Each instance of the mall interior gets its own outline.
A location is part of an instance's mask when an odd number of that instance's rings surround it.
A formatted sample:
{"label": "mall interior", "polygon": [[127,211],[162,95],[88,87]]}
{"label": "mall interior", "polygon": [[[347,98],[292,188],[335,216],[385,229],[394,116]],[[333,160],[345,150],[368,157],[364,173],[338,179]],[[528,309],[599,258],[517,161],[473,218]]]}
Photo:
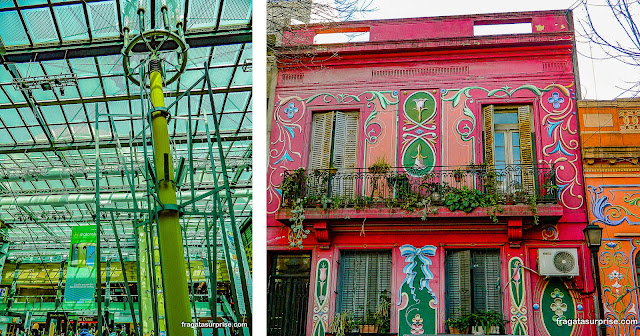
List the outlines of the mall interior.
{"label": "mall interior", "polygon": [[[115,335],[120,336],[249,335],[251,330],[252,152],[252,4],[250,0],[0,0],[0,336],[48,335]],[[207,323],[208,328],[191,328],[183,323]]]}

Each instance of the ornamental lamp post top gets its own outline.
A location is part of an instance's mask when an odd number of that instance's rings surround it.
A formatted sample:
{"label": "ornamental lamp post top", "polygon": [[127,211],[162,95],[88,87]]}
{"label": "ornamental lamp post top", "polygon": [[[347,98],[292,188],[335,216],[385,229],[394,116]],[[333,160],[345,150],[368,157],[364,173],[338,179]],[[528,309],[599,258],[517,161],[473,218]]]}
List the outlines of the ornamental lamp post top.
{"label": "ornamental lamp post top", "polygon": [[600,247],[602,243],[602,228],[598,226],[593,224],[588,224],[583,230],[587,244],[587,245],[592,252],[597,251]]}

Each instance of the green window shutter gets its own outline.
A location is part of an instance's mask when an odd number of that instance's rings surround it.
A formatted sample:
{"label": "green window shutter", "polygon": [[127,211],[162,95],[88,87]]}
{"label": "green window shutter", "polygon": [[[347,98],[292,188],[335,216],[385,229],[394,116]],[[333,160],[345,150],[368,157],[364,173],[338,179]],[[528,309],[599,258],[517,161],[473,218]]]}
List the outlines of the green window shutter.
{"label": "green window shutter", "polygon": [[333,127],[333,112],[329,112],[327,113],[314,113],[312,123],[311,145],[309,166],[309,170],[318,169],[327,169],[330,167],[331,151],[331,143]]}
{"label": "green window shutter", "polygon": [[471,313],[471,279],[470,275],[471,263],[471,254],[469,250],[461,250],[459,251],[448,251],[446,257],[446,275],[447,287],[446,291],[447,307],[447,317],[457,317]]}
{"label": "green window shutter", "polygon": [[380,297],[382,293],[389,293],[391,288],[391,251],[385,251],[361,252],[359,251],[346,251],[341,253],[340,266],[340,281],[338,285],[339,291],[337,308],[336,312],[340,313],[347,310],[352,311],[354,319],[365,320],[367,310],[374,312],[380,303]]}
{"label": "green window shutter", "polygon": [[502,297],[500,281],[500,272],[499,251],[473,251],[472,256],[473,302],[473,310],[477,312],[496,311],[501,312],[501,303]]}
{"label": "green window shutter", "polygon": [[518,106],[518,118],[520,138],[520,148],[522,171],[522,184],[524,190],[531,194],[535,193],[535,187],[533,169],[534,159],[532,137],[531,114],[530,106]]}
{"label": "green window shutter", "polygon": [[494,115],[494,105],[489,105],[482,108],[484,124],[484,144],[485,160],[485,164],[490,167],[494,167],[494,123],[493,119]]}

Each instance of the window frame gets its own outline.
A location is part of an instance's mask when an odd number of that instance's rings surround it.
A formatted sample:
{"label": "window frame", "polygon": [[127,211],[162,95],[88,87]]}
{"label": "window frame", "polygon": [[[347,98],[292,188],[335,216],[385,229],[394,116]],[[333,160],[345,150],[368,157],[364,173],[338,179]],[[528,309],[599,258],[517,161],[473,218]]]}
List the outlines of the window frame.
{"label": "window frame", "polygon": [[[473,262],[474,254],[479,254],[489,252],[494,253],[497,258],[496,269],[498,277],[498,290],[496,298],[499,305],[497,311],[502,314],[504,309],[504,293],[502,274],[502,270],[499,266],[502,258],[502,252],[500,248],[449,248],[445,249],[444,258],[444,268],[445,288],[444,292],[445,306],[445,317],[447,318],[457,317],[469,313],[477,313],[479,310],[474,301],[474,264]],[[451,288],[450,283],[453,280],[449,278],[451,264],[449,257],[452,252],[464,252],[468,250],[469,256],[469,269],[467,270],[469,279],[468,290],[469,307],[470,311],[465,312],[463,307],[458,315],[451,315],[451,304],[459,308],[463,302],[462,297],[460,302],[451,302],[450,297],[451,294],[450,289]]]}
{"label": "window frame", "polygon": [[[389,268],[388,287],[380,291],[386,290],[391,296],[394,272],[393,253],[393,249],[380,249],[354,250],[350,249],[348,250],[339,250],[337,281],[336,280],[337,286],[335,292],[335,309],[336,313],[342,313],[345,309],[343,299],[344,301],[344,294],[345,290],[348,291],[344,283],[345,261],[345,254],[361,255],[368,254],[384,254],[388,255]],[[367,295],[368,291],[365,291],[364,298],[365,302],[365,306],[363,306],[363,316],[359,317],[358,312],[350,308],[348,308],[351,312],[353,318],[363,320],[366,316],[367,309],[371,309],[366,306]],[[383,293],[379,293],[376,297],[376,305],[373,309],[375,312],[375,307],[380,304],[380,295]],[[382,271],[378,268],[378,275]],[[368,283],[363,285],[368,287]],[[378,289],[380,289],[381,285],[378,285]],[[370,273],[367,269],[366,274]]]}

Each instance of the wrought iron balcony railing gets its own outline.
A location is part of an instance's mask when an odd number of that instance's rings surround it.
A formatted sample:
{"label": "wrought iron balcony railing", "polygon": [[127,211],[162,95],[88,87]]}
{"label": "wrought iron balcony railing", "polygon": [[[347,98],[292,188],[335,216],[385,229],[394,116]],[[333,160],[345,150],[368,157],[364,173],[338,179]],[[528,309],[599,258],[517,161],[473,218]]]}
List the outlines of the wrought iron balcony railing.
{"label": "wrought iron balcony railing", "polygon": [[430,171],[403,167],[375,169],[317,169],[307,172],[303,169],[284,172],[283,189],[284,206],[290,206],[302,200],[305,206],[329,202],[357,203],[361,199],[366,203],[375,202],[402,201],[408,197],[429,198],[432,204],[442,204],[447,194],[461,190],[476,190],[483,194],[492,194],[503,204],[528,203],[533,201],[537,203],[557,203],[557,195],[558,187],[556,183],[555,168],[546,166],[544,167],[520,165],[508,165],[496,168],[482,165],[471,165],[454,167],[435,167]]}

